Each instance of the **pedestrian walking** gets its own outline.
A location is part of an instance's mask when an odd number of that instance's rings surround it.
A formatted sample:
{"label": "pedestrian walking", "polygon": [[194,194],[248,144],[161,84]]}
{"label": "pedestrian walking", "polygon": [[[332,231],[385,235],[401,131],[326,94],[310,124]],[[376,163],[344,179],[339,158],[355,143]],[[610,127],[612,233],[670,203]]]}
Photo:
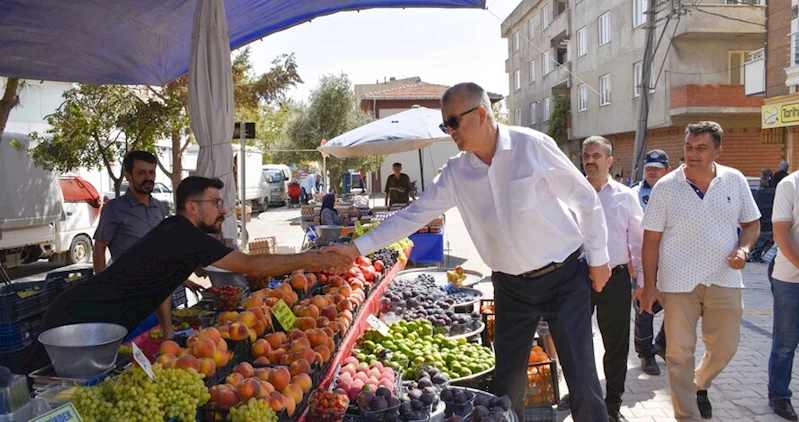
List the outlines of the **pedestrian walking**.
{"label": "pedestrian walking", "polygon": [[[722,371],[735,355],[740,337],[740,324],[743,311],[741,269],[745,266],[749,250],[758,237],[760,215],[745,177],[739,171],[715,162],[722,152],[722,128],[717,122],[704,121],[686,126],[684,147],[686,164],[658,181],[652,192],[643,221],[644,230],[643,261],[645,287],[641,297],[641,310],[651,313],[655,301],[660,300],[665,310],[666,337],[667,341],[666,356],[669,383],[675,418],[681,421],[692,421],[712,417],[712,407],[707,391],[715,377]],[[706,351],[699,368],[695,369],[696,330],[700,316],[702,320],[702,335]]]}

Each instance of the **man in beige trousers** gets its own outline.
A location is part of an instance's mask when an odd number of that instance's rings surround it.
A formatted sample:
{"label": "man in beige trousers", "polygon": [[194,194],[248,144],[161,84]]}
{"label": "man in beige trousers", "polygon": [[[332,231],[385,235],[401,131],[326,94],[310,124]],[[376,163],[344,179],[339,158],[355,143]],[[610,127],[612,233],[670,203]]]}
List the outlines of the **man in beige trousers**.
{"label": "man in beige trousers", "polygon": [[[642,224],[645,231],[642,254],[645,285],[641,300],[641,310],[651,313],[654,302],[660,300],[665,310],[666,356],[669,382],[675,418],[681,422],[712,418],[712,407],[707,393],[712,381],[726,366],[736,353],[740,335],[740,324],[743,311],[742,293],[743,283],[741,271],[745,264],[749,249],[758,237],[760,213],[744,176],[738,170],[717,164],[716,160],[722,152],[721,142],[723,131],[718,123],[708,121],[687,125],[684,146],[686,163],[658,181],[652,192]],[[702,338],[707,350],[699,367],[695,371],[696,327],[702,316]]]}

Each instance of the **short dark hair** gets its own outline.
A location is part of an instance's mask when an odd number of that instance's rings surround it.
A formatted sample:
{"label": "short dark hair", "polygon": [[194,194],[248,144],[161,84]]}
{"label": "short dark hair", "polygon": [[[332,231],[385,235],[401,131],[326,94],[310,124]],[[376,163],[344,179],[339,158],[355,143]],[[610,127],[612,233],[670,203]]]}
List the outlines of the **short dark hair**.
{"label": "short dark hair", "polygon": [[178,212],[184,211],[186,203],[204,194],[205,191],[210,188],[222,189],[224,187],[224,183],[219,178],[209,178],[197,176],[191,176],[184,179],[177,188],[176,195],[176,199],[177,203],[176,207]]}
{"label": "short dark hair", "polygon": [[392,167],[402,167],[402,164],[398,162],[396,162],[392,164]]}
{"label": "short dark hair", "polygon": [[687,125],[685,132],[686,140],[689,134],[698,135],[704,134],[706,133],[711,135],[715,147],[717,148],[721,146],[722,142],[723,130],[719,123],[711,121],[702,121]]}
{"label": "short dark hair", "polygon": [[143,161],[152,164],[157,164],[157,160],[155,155],[149,152],[136,150],[137,151],[132,151],[126,154],[123,160],[123,167],[125,173],[133,173],[133,165],[135,160]]}

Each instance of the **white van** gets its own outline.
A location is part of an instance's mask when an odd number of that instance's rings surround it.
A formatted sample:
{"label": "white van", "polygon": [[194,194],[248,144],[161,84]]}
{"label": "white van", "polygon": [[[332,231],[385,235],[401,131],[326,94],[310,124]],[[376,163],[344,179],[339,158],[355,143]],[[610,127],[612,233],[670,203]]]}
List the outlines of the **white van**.
{"label": "white van", "polygon": [[271,204],[289,205],[288,184],[291,179],[291,170],[288,166],[280,164],[270,164],[262,166],[263,175],[269,183],[270,188],[269,201]]}

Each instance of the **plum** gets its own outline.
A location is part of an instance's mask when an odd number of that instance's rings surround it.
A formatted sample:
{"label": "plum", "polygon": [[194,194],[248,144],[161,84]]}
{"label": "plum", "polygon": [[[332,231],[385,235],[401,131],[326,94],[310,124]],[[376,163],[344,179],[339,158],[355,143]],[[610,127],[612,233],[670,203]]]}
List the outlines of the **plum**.
{"label": "plum", "polygon": [[359,407],[365,409],[369,408],[370,404],[375,397],[375,395],[371,392],[366,391],[362,391],[362,392],[358,394],[356,401]]}
{"label": "plum", "polygon": [[408,395],[411,400],[418,400],[420,399],[422,395],[422,391],[419,389],[413,389],[409,391]]}
{"label": "plum", "polygon": [[419,387],[423,389],[426,387],[430,387],[434,386],[432,380],[428,377],[422,377],[418,382]]}
{"label": "plum", "polygon": [[488,396],[482,395],[475,397],[474,404],[476,406],[482,406],[487,408],[491,407],[491,398]]}
{"label": "plum", "polygon": [[421,401],[425,406],[429,406],[432,405],[435,399],[435,394],[436,393],[427,391],[423,393],[421,397]]}
{"label": "plum", "polygon": [[475,406],[474,409],[471,414],[473,419],[476,419],[491,415],[489,409],[483,406]]}
{"label": "plum", "polygon": [[440,399],[444,401],[451,402],[454,400],[454,394],[453,390],[449,389],[444,389],[440,394]]}
{"label": "plum", "polygon": [[463,391],[458,391],[453,394],[453,402],[457,404],[463,404],[469,401],[466,395]]}
{"label": "plum", "polygon": [[371,401],[369,404],[369,409],[373,411],[379,411],[384,410],[388,408],[388,404],[386,399],[382,397],[378,396],[375,396]]}
{"label": "plum", "polygon": [[379,386],[381,387],[378,387],[375,393],[376,396],[379,396],[387,399],[392,396],[391,395],[391,391],[387,388],[383,386]]}
{"label": "plum", "polygon": [[441,373],[437,373],[439,374],[434,375],[432,379],[432,382],[436,385],[444,385],[448,381],[447,377],[443,374]]}

